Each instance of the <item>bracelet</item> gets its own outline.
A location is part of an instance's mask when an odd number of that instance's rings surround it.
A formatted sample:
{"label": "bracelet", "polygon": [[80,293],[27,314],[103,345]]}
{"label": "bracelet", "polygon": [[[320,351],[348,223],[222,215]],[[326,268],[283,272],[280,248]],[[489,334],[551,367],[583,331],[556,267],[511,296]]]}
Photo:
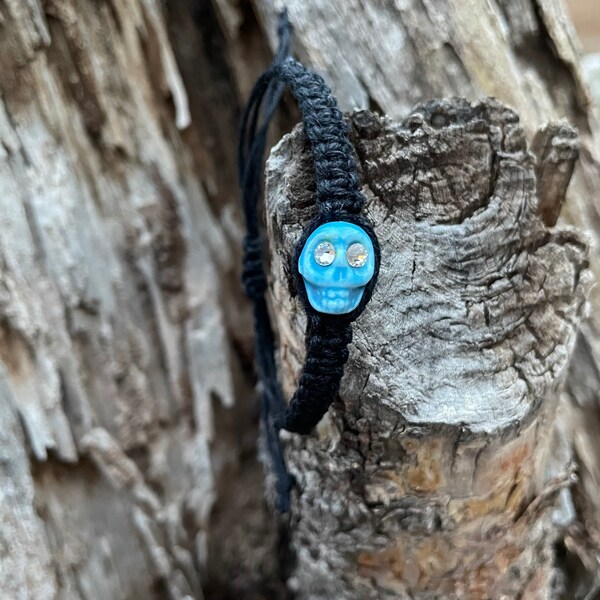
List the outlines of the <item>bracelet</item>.
{"label": "bracelet", "polygon": [[[321,77],[290,57],[291,26],[284,10],[279,19],[279,46],[272,65],[256,82],[242,117],[238,155],[238,165],[244,214],[247,232],[244,243],[242,278],[246,294],[253,301],[257,370],[262,386],[262,423],[276,479],[277,510],[287,512],[292,481],[285,464],[278,433],[281,428],[301,434],[308,434],[321,419],[338,393],[352,338],[352,323],[363,311],[372,296],[380,267],[380,249],[373,227],[361,212],[365,202],[360,186],[354,154],[346,122],[330,89]],[[297,388],[288,405],[284,401],[277,376],[274,338],[265,296],[267,281],[263,263],[263,241],[260,230],[258,207],[261,174],[268,126],[287,85],[301,110],[304,131],[312,151],[316,182],[316,214],[306,226],[295,247],[290,267],[297,293],[307,316],[306,337],[306,357]],[[258,126],[262,106],[263,122]]]}

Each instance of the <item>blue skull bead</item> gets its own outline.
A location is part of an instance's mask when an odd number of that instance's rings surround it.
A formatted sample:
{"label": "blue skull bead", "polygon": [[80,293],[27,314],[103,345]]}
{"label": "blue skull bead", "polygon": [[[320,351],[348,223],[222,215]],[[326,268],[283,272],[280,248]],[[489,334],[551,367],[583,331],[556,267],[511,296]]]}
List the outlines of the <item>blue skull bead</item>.
{"label": "blue skull bead", "polygon": [[362,228],[352,223],[340,221],[333,221],[320,226],[308,238],[302,250],[298,263],[298,269],[304,280],[309,303],[314,309],[322,313],[339,315],[351,312],[359,305],[366,286],[373,276],[375,267],[374,251],[372,241]]}

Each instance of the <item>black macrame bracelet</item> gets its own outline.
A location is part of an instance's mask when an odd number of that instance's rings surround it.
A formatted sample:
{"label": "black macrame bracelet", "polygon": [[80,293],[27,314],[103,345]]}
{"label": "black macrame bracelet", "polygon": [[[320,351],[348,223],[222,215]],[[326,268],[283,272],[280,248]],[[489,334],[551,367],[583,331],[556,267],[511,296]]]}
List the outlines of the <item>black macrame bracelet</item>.
{"label": "black macrame bracelet", "polygon": [[[279,47],[271,67],[259,78],[252,92],[242,118],[238,157],[238,165],[247,233],[244,244],[243,281],[246,293],[253,303],[256,338],[256,361],[262,387],[262,420],[268,447],[277,480],[277,509],[285,513],[289,508],[289,494],[292,482],[286,468],[278,434],[280,428],[303,434],[309,433],[324,415],[338,392],[352,337],[352,322],[361,314],[371,297],[379,273],[380,254],[378,241],[371,225],[361,213],[365,200],[360,189],[353,149],[349,139],[348,127],[333,95],[324,80],[290,57],[291,27],[285,11],[279,21]],[[269,123],[277,107],[286,85],[290,88],[302,114],[304,130],[313,154],[316,183],[316,213],[305,228],[292,257],[291,271],[297,292],[307,315],[306,342],[306,359],[297,389],[287,407],[277,378],[274,338],[265,296],[267,281],[263,263],[263,242],[259,220],[258,201],[263,160]],[[321,285],[322,281],[334,281],[329,276],[336,272],[346,274],[353,285]],[[264,120],[259,128],[261,105]]]}

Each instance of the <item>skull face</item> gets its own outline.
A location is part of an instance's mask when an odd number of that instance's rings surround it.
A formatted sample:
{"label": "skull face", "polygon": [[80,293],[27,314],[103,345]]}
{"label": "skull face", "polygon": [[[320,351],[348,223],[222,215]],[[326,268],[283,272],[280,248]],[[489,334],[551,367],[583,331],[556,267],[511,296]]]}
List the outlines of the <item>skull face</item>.
{"label": "skull face", "polygon": [[351,312],[359,305],[366,286],[373,276],[375,265],[373,245],[370,238],[361,227],[347,222],[337,221],[327,223],[317,228],[309,237],[301,253],[298,264],[299,271],[304,280],[309,302],[314,309],[320,312],[330,314],[343,314]]}

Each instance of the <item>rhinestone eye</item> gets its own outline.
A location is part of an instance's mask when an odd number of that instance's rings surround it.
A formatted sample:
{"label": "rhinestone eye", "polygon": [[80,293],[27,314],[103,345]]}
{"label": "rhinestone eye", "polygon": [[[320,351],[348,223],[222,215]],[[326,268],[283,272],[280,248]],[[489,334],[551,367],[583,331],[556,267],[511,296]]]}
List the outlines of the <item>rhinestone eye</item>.
{"label": "rhinestone eye", "polygon": [[335,258],[335,249],[333,245],[329,242],[325,241],[318,244],[314,252],[314,256],[315,260],[319,265],[324,266],[328,266],[332,264]]}
{"label": "rhinestone eye", "polygon": [[350,245],[347,250],[346,255],[347,261],[350,266],[356,268],[362,267],[366,264],[368,257],[368,252],[366,247],[361,243],[356,242]]}

